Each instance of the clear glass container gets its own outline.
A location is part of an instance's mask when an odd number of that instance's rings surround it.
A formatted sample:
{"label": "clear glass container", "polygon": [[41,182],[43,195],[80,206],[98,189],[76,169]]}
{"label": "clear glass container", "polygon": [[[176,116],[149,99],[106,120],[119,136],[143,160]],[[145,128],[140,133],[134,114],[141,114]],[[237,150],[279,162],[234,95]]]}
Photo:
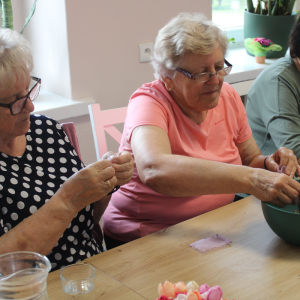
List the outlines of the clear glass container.
{"label": "clear glass container", "polygon": [[47,257],[33,252],[19,251],[21,252],[14,252],[0,255],[0,300],[16,299],[23,300],[48,300],[47,289],[46,291],[47,283],[47,277],[51,267],[51,265]]}

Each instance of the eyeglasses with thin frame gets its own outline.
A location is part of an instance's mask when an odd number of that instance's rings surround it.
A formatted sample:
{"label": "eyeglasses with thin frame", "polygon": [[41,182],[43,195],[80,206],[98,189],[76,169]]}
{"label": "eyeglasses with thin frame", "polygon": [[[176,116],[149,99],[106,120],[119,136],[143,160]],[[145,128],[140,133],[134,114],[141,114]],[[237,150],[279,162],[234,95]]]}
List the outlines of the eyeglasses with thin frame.
{"label": "eyeglasses with thin frame", "polygon": [[193,80],[197,83],[201,82],[205,82],[209,80],[213,75],[215,75],[219,78],[227,76],[231,71],[232,69],[232,65],[225,59],[224,58],[226,66],[228,67],[223,68],[220,70],[214,73],[210,72],[205,72],[197,74],[193,74],[180,68],[177,68],[176,71],[177,71],[188,77]]}
{"label": "eyeglasses with thin frame", "polygon": [[0,103],[0,107],[4,107],[9,108],[12,115],[16,115],[20,113],[24,108],[26,104],[28,99],[31,101],[34,101],[37,97],[39,94],[40,89],[41,85],[41,79],[31,76],[31,79],[37,82],[34,85],[26,95],[20,98],[15,100],[12,102],[8,104]]}

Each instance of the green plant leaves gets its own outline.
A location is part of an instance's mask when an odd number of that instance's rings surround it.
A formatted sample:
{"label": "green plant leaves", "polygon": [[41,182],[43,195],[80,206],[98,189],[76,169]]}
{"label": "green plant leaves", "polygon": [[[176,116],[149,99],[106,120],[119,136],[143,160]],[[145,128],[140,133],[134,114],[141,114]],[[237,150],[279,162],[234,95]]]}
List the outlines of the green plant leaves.
{"label": "green plant leaves", "polygon": [[[21,34],[22,34],[25,28],[29,22],[32,17],[34,13],[36,8],[36,4],[37,0],[35,0],[28,16],[25,21],[25,23],[20,33]],[[1,0],[3,1],[5,0]]]}
{"label": "green plant leaves", "polygon": [[9,0],[1,0],[1,10],[2,24],[2,28],[9,28],[13,30],[13,21],[12,8],[11,1]]}

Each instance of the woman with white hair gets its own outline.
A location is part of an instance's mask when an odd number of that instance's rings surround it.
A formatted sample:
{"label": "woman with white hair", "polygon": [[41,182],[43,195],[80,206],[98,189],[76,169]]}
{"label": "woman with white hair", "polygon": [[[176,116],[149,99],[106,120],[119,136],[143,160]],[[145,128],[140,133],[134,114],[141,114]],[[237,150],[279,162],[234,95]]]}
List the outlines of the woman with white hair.
{"label": "woman with white hair", "polygon": [[[41,115],[33,115],[34,106],[32,102],[38,95],[41,83],[41,79],[29,76],[33,68],[33,60],[28,42],[16,32],[9,29],[0,29],[0,254],[17,251],[31,251],[40,253],[48,256],[54,270],[68,264],[77,262],[100,252],[100,247],[92,236],[93,225],[97,223],[110,198],[110,194],[116,185],[121,185],[129,181],[133,172],[133,160],[130,154],[125,152],[121,155],[110,160],[104,159],[85,167],[59,123],[52,119]],[[92,214],[97,208],[98,214],[98,219]]]}
{"label": "woman with white hair", "polygon": [[[128,151],[134,155],[135,167],[132,181],[122,187],[113,196],[104,215],[104,237],[108,249],[143,236],[230,203],[234,200],[235,193],[250,193],[263,201],[282,206],[298,202],[300,184],[293,180],[294,173],[300,171],[294,152],[282,147],[270,156],[263,156],[256,144],[248,124],[243,104],[237,92],[228,84],[223,82],[225,77],[230,73],[232,66],[225,58],[227,46],[227,38],[223,32],[200,14],[180,14],[161,29],[156,37],[152,62],[157,80],[143,85],[130,98],[120,149]],[[285,174],[275,173],[278,166],[286,166]]]}

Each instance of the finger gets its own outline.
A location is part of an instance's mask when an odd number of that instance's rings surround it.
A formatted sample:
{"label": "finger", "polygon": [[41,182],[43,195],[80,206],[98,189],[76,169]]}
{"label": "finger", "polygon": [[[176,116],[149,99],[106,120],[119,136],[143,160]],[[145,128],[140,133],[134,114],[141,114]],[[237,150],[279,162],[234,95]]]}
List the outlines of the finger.
{"label": "finger", "polygon": [[108,180],[114,176],[115,176],[115,171],[113,167],[111,166],[107,168],[104,168],[106,169],[96,171],[96,175],[97,179],[96,177],[97,180],[102,182],[102,183],[106,181],[107,180]]}
{"label": "finger", "polygon": [[286,206],[286,205],[282,203],[279,199],[275,198],[276,199],[272,199],[272,201],[268,202],[271,204],[282,208]]}
{"label": "finger", "polygon": [[133,162],[134,161],[129,161],[131,162],[127,162],[122,164],[117,164],[113,163],[112,165],[116,172],[121,172],[133,170],[134,165]]}
{"label": "finger", "polygon": [[283,202],[287,205],[293,204],[293,206],[296,202],[297,204],[299,194],[295,189],[289,188],[285,190],[284,189],[283,193],[288,199],[285,198],[282,200],[287,202]]}
{"label": "finger", "polygon": [[287,156],[285,155],[281,155],[280,158],[279,165],[282,166],[288,166],[289,160]]}
{"label": "finger", "polygon": [[289,186],[295,190],[296,190],[296,191],[298,194],[299,196],[300,192],[300,183],[297,181],[293,179],[291,179],[289,183]]}
{"label": "finger", "polygon": [[111,166],[112,166],[111,162],[107,160],[102,159],[98,161],[87,166],[86,168],[95,168],[96,171],[100,171]]}
{"label": "finger", "polygon": [[109,191],[113,190],[117,183],[117,178],[114,176],[109,178],[103,182],[104,186],[104,187],[109,189]]}
{"label": "finger", "polygon": [[285,173],[292,178],[294,178],[295,175],[297,170],[297,168],[295,165],[292,167],[292,170],[289,175],[286,171]]}
{"label": "finger", "polygon": [[118,164],[120,165],[128,162],[133,161],[133,159],[130,153],[128,152],[121,152],[120,155],[113,157],[111,161],[112,161],[112,163]]}
{"label": "finger", "polygon": [[293,205],[297,205],[299,203],[300,199],[299,195],[294,199],[293,200]]}
{"label": "finger", "polygon": [[288,160],[286,166],[285,174],[286,174],[293,177],[296,171],[297,166],[298,168],[298,163],[296,158],[294,154],[290,152],[289,156],[287,158]]}
{"label": "finger", "polygon": [[275,172],[277,171],[278,164],[276,162],[274,156],[274,154],[270,156],[267,156],[267,158],[265,162],[266,166],[268,171]]}
{"label": "finger", "polygon": [[115,153],[111,151],[110,151],[106,153],[105,153],[102,158],[103,159],[107,159],[111,156],[116,154]]}

